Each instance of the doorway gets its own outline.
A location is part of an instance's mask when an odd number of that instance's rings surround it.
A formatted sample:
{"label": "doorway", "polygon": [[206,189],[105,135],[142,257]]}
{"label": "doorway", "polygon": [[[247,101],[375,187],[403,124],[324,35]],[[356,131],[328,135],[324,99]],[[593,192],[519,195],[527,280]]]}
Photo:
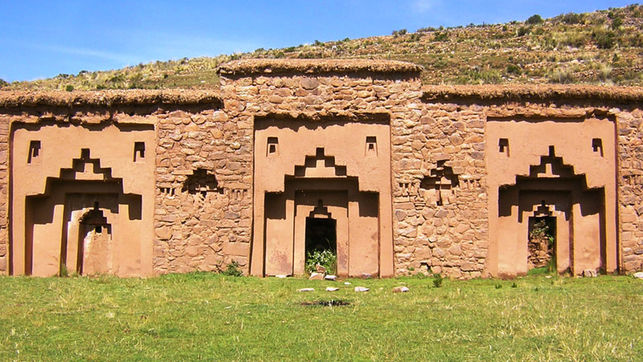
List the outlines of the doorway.
{"label": "doorway", "polygon": [[306,256],[305,263],[307,272],[312,272],[316,270],[316,265],[320,265],[324,267],[327,273],[336,274],[337,254],[337,220],[330,218],[306,217],[305,242],[305,248]]}
{"label": "doorway", "polygon": [[556,247],[556,217],[552,216],[543,216],[541,217],[529,217],[528,224],[528,269],[547,268],[548,272],[556,272],[556,257],[555,253]]}

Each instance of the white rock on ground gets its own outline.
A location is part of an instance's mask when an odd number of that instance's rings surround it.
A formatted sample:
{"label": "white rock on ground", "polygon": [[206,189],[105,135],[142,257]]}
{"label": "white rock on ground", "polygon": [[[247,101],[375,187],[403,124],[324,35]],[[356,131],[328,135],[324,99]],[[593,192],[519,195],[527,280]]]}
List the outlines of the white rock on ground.
{"label": "white rock on ground", "polygon": [[394,293],[401,293],[408,292],[411,290],[408,287],[404,286],[397,286],[399,287],[394,287],[393,290]]}
{"label": "white rock on ground", "polygon": [[332,292],[340,290],[338,289],[340,288],[332,287],[327,287],[326,290],[327,291]]}
{"label": "white rock on ground", "polygon": [[633,274],[634,277],[636,278],[643,279],[643,270],[642,272],[638,272]]}
{"label": "white rock on ground", "polygon": [[324,278],[324,279],[334,281],[337,279],[337,276],[333,275],[326,275]]}
{"label": "white rock on ground", "polygon": [[297,290],[299,292],[310,292],[314,291],[314,288],[302,288]]}
{"label": "white rock on ground", "polygon": [[369,288],[358,286],[354,288],[355,292],[365,292],[369,291]]}

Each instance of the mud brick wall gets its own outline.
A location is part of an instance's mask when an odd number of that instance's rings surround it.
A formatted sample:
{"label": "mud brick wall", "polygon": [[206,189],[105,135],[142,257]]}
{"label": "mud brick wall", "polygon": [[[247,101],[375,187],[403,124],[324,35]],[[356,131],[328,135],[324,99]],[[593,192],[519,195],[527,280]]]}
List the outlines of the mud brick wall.
{"label": "mud brick wall", "polygon": [[611,111],[617,114],[619,174],[618,178],[619,192],[619,205],[621,256],[622,266],[625,272],[635,272],[643,269],[643,111],[639,108],[629,110],[616,108]]}
{"label": "mud brick wall", "polygon": [[238,119],[231,119],[223,109],[206,109],[194,112],[180,110],[157,115],[158,136],[156,173],[157,181],[155,220],[156,239],[154,246],[154,270],[159,273],[184,272],[199,270],[220,270],[234,260],[243,268],[247,267],[251,232],[252,196],[250,189],[252,182],[252,137],[251,126]]}

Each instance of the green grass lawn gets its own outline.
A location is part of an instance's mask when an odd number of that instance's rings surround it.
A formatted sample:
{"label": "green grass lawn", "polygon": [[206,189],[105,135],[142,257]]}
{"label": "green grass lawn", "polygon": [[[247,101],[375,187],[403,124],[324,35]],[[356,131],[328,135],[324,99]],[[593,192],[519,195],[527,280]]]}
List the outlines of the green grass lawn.
{"label": "green grass lawn", "polygon": [[[637,360],[643,357],[643,281],[623,276],[603,276],[596,278],[572,278],[533,276],[507,281],[496,280],[444,281],[441,287],[435,287],[432,278],[348,280],[352,283],[290,279],[234,277],[205,273],[195,273],[146,279],[90,278],[42,278],[0,277],[0,360],[66,360],[87,359],[110,360],[183,360],[188,359],[285,360],[477,360],[610,359]],[[346,306],[302,305],[309,301],[340,299],[351,303]],[[410,293],[392,293],[392,288],[401,285],[409,286]],[[370,287],[370,292],[354,293],[354,286]],[[296,289],[313,286],[315,292],[301,293]],[[331,293],[324,290],[326,286],[338,286],[341,290]]]}

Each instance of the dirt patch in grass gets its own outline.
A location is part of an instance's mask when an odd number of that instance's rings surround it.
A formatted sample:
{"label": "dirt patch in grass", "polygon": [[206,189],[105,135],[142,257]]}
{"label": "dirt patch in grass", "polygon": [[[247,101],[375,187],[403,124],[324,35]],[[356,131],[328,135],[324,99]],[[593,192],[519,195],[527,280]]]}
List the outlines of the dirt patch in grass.
{"label": "dirt patch in grass", "polygon": [[302,306],[347,306],[351,305],[351,302],[346,300],[336,299],[329,299],[331,300],[326,300],[306,301],[301,303]]}

